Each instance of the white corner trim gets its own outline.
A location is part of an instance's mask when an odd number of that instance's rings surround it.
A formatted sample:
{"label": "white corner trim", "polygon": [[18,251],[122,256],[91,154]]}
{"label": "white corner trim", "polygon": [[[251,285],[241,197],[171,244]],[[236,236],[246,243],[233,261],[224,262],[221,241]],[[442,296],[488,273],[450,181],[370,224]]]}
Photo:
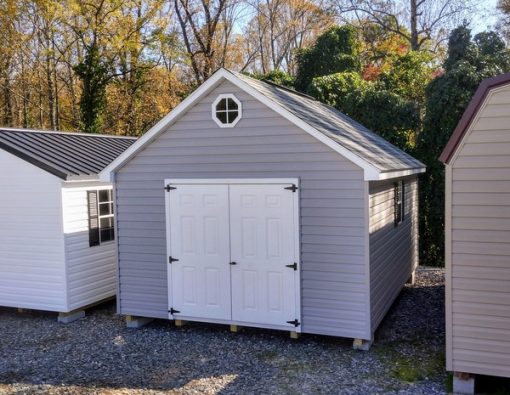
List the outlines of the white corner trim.
{"label": "white corner trim", "polygon": [[[233,94],[220,94],[213,102],[211,105],[211,117],[220,128],[231,128],[235,126],[239,122],[242,117],[242,104],[240,100]],[[238,108],[238,115],[236,119],[231,123],[223,123],[217,118],[216,113],[216,107],[219,102],[225,99],[231,99],[237,104]],[[224,111],[228,113],[228,110]]]}
{"label": "white corner trim", "polygon": [[111,163],[100,174],[100,179],[106,181],[111,181],[111,173],[123,165],[137,153],[143,147],[157,137],[162,130],[168,127],[174,122],[190,107],[203,96],[216,86],[221,80],[225,79],[252,96],[285,118],[292,123],[329,147],[364,170],[364,181],[380,180],[381,171],[368,162],[347,149],[317,130],[272,100],[268,98],[232,73],[222,68],[215,73],[191,94],[170,112]]}

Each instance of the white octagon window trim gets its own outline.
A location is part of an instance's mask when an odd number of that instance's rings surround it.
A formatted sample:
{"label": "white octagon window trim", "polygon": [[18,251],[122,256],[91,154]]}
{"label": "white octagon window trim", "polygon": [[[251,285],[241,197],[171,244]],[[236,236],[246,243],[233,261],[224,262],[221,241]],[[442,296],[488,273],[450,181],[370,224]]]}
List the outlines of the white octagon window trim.
{"label": "white octagon window trim", "polygon": [[[242,104],[240,100],[238,100],[236,96],[232,94],[220,94],[214,101],[211,106],[212,112],[212,117],[218,126],[222,128],[230,128],[235,126],[239,122],[242,117]],[[237,106],[237,108],[229,108],[229,99],[234,102]],[[224,115],[225,117],[223,122],[217,115]],[[237,116],[230,121],[230,117],[236,114],[237,112]]]}

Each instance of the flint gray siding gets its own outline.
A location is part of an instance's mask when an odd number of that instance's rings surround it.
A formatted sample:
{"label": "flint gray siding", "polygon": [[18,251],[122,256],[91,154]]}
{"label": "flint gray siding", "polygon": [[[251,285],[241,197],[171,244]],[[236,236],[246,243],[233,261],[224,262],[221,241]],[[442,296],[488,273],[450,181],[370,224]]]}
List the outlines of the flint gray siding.
{"label": "flint gray siding", "polygon": [[510,86],[506,85],[490,93],[460,145],[454,159],[447,170],[447,202],[451,203],[447,208],[447,263],[449,275],[447,281],[447,335],[447,362],[449,370],[470,373],[510,377],[510,127]]}
{"label": "flint gray siding", "polygon": [[394,180],[371,182],[370,187],[369,211],[370,221],[370,289],[371,313],[371,327],[374,332],[400,292],[404,284],[418,264],[418,183],[416,177],[404,178],[404,220],[398,226],[394,225]]}
{"label": "flint gray siding", "polygon": [[[368,203],[361,169],[228,82],[224,82],[193,107],[164,133],[116,173],[116,199],[118,220],[120,312],[124,314],[161,318],[168,318],[164,193],[163,182],[164,178],[267,178],[300,177],[300,195],[302,280],[302,328],[304,332],[350,337],[371,338],[370,329],[367,259],[365,249],[367,234],[365,224],[365,208]],[[233,93],[243,102],[243,117],[234,128],[219,128],[211,118],[211,103],[219,93]]]}

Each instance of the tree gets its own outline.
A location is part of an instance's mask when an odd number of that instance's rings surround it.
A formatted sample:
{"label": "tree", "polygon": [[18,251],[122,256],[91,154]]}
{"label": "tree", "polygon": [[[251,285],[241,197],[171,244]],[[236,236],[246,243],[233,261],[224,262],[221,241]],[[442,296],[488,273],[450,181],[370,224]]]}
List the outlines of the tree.
{"label": "tree", "polygon": [[297,63],[296,88],[302,91],[306,91],[313,78],[330,74],[346,71],[361,71],[361,66],[359,58],[360,43],[359,43],[356,30],[350,26],[334,26],[318,37],[316,42],[312,47],[302,50],[297,53]]}
{"label": "tree", "polygon": [[417,51],[424,49],[433,49],[444,40],[447,32],[453,25],[463,19],[470,7],[470,1],[458,0],[383,0],[378,1],[366,0],[339,0],[338,7],[341,15],[348,15],[350,19],[359,20],[367,17],[371,22],[380,26],[385,30],[399,35],[408,41],[412,50]]}
{"label": "tree", "polygon": [[460,119],[472,96],[483,79],[505,72],[510,71],[510,57],[501,38],[494,32],[479,33],[472,40],[470,30],[465,26],[461,26],[451,32],[449,40],[448,55],[444,63],[444,73],[433,80],[426,89],[426,113],[422,132],[417,143],[417,155],[427,166],[427,172],[423,177],[420,189],[420,250],[422,254],[421,260],[426,264],[441,265],[444,261],[444,167],[437,159]]}

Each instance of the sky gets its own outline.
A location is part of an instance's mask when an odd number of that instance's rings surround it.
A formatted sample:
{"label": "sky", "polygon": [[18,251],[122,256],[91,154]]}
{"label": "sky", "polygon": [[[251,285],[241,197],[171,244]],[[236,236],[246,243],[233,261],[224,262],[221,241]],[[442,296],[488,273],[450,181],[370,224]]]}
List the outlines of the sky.
{"label": "sky", "polygon": [[483,31],[490,29],[494,29],[498,18],[497,6],[498,0],[480,0],[479,5],[480,11],[474,14],[474,17],[471,23],[472,30],[474,34]]}

